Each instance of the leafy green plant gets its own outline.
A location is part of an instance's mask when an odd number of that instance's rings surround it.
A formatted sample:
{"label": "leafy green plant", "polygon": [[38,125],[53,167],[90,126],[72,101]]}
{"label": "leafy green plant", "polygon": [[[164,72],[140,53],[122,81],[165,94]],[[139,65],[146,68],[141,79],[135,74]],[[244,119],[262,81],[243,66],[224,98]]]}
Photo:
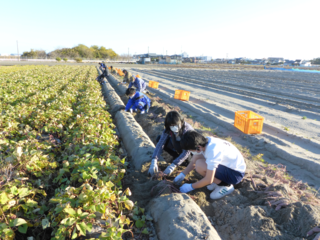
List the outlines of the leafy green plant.
{"label": "leafy green plant", "polygon": [[82,58],[75,58],[75,61],[78,63],[82,62]]}
{"label": "leafy green plant", "polygon": [[62,58],[58,57],[57,56],[56,61],[60,62],[62,60],[60,59]]}
{"label": "leafy green plant", "polygon": [[69,60],[67,58],[63,58],[64,62],[67,62]]}
{"label": "leafy green plant", "polygon": [[289,131],[289,127],[284,127],[284,129],[285,131]]}
{"label": "leafy green plant", "polygon": [[304,120],[308,118],[305,116],[302,117],[303,121]]}

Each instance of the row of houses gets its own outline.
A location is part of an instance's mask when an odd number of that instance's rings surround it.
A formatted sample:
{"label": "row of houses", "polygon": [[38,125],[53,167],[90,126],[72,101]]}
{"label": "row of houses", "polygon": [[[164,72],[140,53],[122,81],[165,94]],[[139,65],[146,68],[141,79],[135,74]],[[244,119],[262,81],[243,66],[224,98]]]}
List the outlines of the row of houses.
{"label": "row of houses", "polygon": [[136,59],[138,63],[146,64],[147,63],[171,64],[180,64],[186,62],[195,63],[208,62],[212,60],[212,57],[206,56],[193,57],[189,57],[187,53],[178,54],[172,55],[160,55],[153,53],[148,53],[146,54],[142,54],[134,55],[132,59]]}
{"label": "row of houses", "polygon": [[189,57],[187,53],[183,53],[179,55],[175,54],[176,55],[160,55],[153,53],[147,53],[145,54],[134,55],[133,58],[139,63],[146,64],[150,63],[169,64],[193,63],[213,63],[236,64],[241,64],[264,65],[271,65],[294,66],[311,66],[311,61],[309,60],[298,59],[294,60],[285,59],[280,57],[273,57],[258,59],[240,58],[228,59],[222,58],[212,59],[212,57],[208,56]]}

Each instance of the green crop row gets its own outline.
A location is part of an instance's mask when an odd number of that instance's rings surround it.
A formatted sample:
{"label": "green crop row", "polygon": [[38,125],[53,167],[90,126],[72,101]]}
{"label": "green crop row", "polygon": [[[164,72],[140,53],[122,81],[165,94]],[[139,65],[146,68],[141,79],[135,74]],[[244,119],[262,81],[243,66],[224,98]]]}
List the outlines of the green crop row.
{"label": "green crop row", "polygon": [[98,84],[95,80],[97,70],[93,67],[73,67],[61,66],[49,67],[43,66],[28,70],[9,72],[1,75],[0,80],[1,112],[0,121],[0,239],[13,239],[19,235],[32,236],[36,239],[48,238],[48,233],[51,239],[73,239],[82,235],[91,230],[94,224],[106,229],[100,239],[121,239],[122,234],[128,230],[131,222],[126,213],[133,208],[134,204],[125,196],[130,194],[130,190],[121,191],[121,180],[125,172],[125,162],[116,155],[118,142],[113,130],[114,125],[102,99]]}

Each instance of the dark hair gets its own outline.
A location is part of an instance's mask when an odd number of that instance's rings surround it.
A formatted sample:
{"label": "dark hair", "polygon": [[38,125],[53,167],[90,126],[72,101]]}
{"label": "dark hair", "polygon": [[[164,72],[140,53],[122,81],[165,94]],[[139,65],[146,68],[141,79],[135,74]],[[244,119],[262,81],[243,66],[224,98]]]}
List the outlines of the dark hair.
{"label": "dark hair", "polygon": [[181,148],[185,150],[193,150],[197,148],[199,146],[204,147],[207,145],[208,141],[209,140],[199,133],[195,131],[188,131],[181,137],[180,144]]}
{"label": "dark hair", "polygon": [[136,89],[134,88],[129,88],[126,90],[126,94],[127,96],[132,94],[136,92]]}
{"label": "dark hair", "polygon": [[109,66],[112,68],[113,68],[113,66]]}
{"label": "dark hair", "polygon": [[127,73],[127,70],[124,69],[122,72],[125,74]]}
{"label": "dark hair", "polygon": [[165,120],[165,128],[167,133],[169,133],[171,131],[170,126],[175,125],[180,125],[179,134],[179,136],[181,136],[185,127],[185,122],[183,116],[182,116],[176,111],[169,111],[171,112],[167,113]]}

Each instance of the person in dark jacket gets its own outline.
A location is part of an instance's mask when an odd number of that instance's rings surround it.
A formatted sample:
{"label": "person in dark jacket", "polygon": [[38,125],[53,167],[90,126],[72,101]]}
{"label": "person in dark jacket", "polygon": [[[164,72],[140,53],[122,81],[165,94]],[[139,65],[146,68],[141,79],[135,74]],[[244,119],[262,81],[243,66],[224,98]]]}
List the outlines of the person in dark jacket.
{"label": "person in dark jacket", "polygon": [[125,75],[123,79],[123,82],[121,82],[125,84],[126,83],[131,84],[129,83],[133,82],[135,77],[129,72],[127,70],[123,70],[123,72]]}
{"label": "person in dark jacket", "polygon": [[150,99],[144,94],[141,92],[136,91],[136,89],[132,88],[128,88],[126,91],[126,95],[129,96],[129,99],[126,105],[126,106],[125,110],[131,112],[139,110],[141,114],[148,113],[151,103]]}
{"label": "person in dark jacket", "polygon": [[143,92],[146,90],[146,86],[147,86],[145,82],[146,81],[144,81],[140,78],[135,77],[131,83],[130,81],[128,88],[131,88],[133,86],[138,90],[136,91]]}
{"label": "person in dark jacket", "polygon": [[165,129],[162,134],[162,135],[158,137],[158,141],[155,149],[153,154],[151,164],[148,173],[152,175],[158,172],[158,167],[157,162],[163,150],[169,153],[174,159],[172,163],[164,170],[163,174],[169,175],[173,172],[176,167],[182,164],[185,160],[189,158],[190,151],[181,149],[180,142],[181,138],[186,132],[190,131],[194,131],[191,125],[184,121],[184,118],[176,111],[171,111],[166,115],[165,122]]}
{"label": "person in dark jacket", "polygon": [[99,75],[96,79],[100,84],[103,82],[103,78],[106,77],[106,79],[109,75],[108,69],[106,68],[101,72],[103,73]]}

